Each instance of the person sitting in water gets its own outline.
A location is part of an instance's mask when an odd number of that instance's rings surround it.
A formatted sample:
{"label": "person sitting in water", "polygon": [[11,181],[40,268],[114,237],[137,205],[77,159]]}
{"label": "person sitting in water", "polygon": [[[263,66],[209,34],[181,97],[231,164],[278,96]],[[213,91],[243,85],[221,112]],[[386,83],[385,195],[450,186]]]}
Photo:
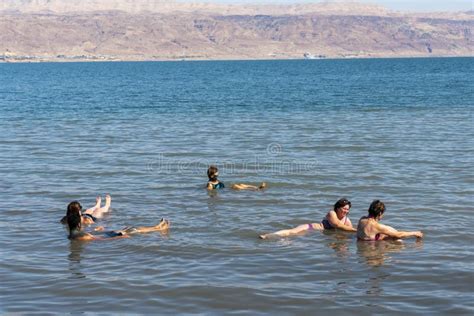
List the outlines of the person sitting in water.
{"label": "person sitting in water", "polygon": [[397,239],[413,237],[420,238],[424,237],[422,231],[398,231],[392,227],[378,223],[382,218],[386,208],[385,207],[384,203],[379,200],[374,200],[370,205],[368,212],[368,216],[363,216],[359,221],[357,231],[357,237],[359,241],[374,241],[390,239]]}
{"label": "person sitting in water", "polygon": [[356,232],[356,230],[353,226],[348,216],[351,206],[351,202],[345,198],[340,198],[334,205],[332,210],[330,210],[320,223],[315,223],[303,224],[296,227],[292,229],[281,230],[273,233],[260,235],[259,238],[264,239],[274,236],[279,237],[285,237],[294,235],[298,235],[307,231],[316,230],[334,229],[338,229],[351,232]]}
{"label": "person sitting in water", "polygon": [[85,241],[90,240],[96,240],[109,238],[128,237],[133,234],[140,233],[145,233],[157,231],[166,231],[169,229],[170,225],[169,221],[162,219],[158,225],[146,227],[125,227],[124,229],[115,231],[105,231],[101,232],[102,236],[88,233],[83,230],[83,213],[81,212],[82,208],[79,202],[73,201],[68,205],[66,217],[69,233],[68,238],[72,240],[81,240]]}
{"label": "person sitting in water", "polygon": [[[96,203],[93,207],[88,209],[84,212],[82,212],[82,225],[91,225],[97,222],[97,220],[102,218],[105,213],[109,212],[111,204],[111,197],[108,193],[105,198],[106,201],[104,207],[101,207],[101,196],[96,197]],[[67,216],[65,216],[59,221],[63,224],[67,224]],[[82,207],[78,201],[78,206],[82,211]],[[68,207],[71,206],[72,208],[73,203],[70,203]]]}
{"label": "person sitting in water", "polygon": [[[210,190],[220,189],[225,188],[225,187],[224,183],[218,180],[218,178],[217,178],[219,174],[218,169],[216,166],[210,166],[208,169],[207,174],[209,179],[207,185],[207,189]],[[263,182],[262,182],[260,186],[257,187],[257,186],[245,184],[233,184],[230,188],[237,190],[260,190],[265,188],[267,183]]]}

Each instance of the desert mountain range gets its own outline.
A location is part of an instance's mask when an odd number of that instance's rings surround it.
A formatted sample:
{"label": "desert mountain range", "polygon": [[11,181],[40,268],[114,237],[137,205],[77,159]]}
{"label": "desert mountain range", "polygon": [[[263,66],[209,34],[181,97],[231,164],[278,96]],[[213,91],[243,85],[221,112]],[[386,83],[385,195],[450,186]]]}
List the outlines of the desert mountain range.
{"label": "desert mountain range", "polygon": [[229,5],[205,3],[181,3],[173,1],[142,0],[0,0],[0,61],[83,60],[165,60],[188,59],[237,59],[312,58],[440,56],[473,56],[473,33],[474,19],[473,12],[443,13],[407,13],[390,11],[384,7],[353,2],[330,2],[315,4],[275,5]]}

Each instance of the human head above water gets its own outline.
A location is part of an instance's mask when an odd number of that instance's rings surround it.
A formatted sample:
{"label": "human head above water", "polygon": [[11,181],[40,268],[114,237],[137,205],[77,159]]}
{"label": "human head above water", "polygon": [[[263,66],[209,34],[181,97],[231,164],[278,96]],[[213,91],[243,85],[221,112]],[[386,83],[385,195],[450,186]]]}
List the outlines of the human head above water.
{"label": "human head above water", "polygon": [[217,180],[218,172],[218,168],[216,166],[212,165],[208,168],[207,174],[210,181],[214,181]]}
{"label": "human head above water", "polygon": [[82,208],[81,204],[77,201],[74,201],[68,204],[66,217],[67,219],[67,223],[70,231],[76,230],[80,228],[81,222],[81,212]]}
{"label": "human head above water", "polygon": [[346,207],[344,206],[349,205],[349,210],[351,207],[351,203],[348,199],[344,198],[340,198],[334,205],[333,211],[334,210],[336,213],[338,209],[341,208]]}
{"label": "human head above water", "polygon": [[384,214],[385,210],[385,206],[384,203],[379,200],[374,200],[370,205],[368,211],[370,217],[376,218]]}

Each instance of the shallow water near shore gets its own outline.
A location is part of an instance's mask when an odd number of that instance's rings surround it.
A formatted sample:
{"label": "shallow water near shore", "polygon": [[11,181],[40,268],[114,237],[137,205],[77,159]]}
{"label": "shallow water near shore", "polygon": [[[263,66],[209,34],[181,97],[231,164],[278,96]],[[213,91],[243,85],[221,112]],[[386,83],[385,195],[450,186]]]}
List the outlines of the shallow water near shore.
{"label": "shallow water near shore", "polygon": [[[356,315],[379,314],[472,314],[473,250],[472,224],[474,185],[473,58],[445,58],[441,59],[396,59],[273,61],[26,64],[0,64],[0,246],[0,312],[114,313],[243,314],[320,314]],[[405,230],[422,230],[426,237],[421,241],[358,243],[353,234],[340,232],[312,232],[300,237],[258,240],[258,234],[320,221],[338,198],[345,196],[353,202],[350,217],[355,225],[373,199],[382,199],[388,208],[383,222]],[[162,216],[171,219],[172,227],[168,234],[152,233],[125,239],[85,243],[68,241],[66,231],[59,223],[69,201],[80,200],[84,207],[93,206],[96,195],[112,194],[112,211],[99,223],[110,229],[158,223]],[[268,189],[260,192],[224,190],[209,193],[205,190],[207,165],[219,165],[221,179],[229,188],[231,183],[268,183]]]}

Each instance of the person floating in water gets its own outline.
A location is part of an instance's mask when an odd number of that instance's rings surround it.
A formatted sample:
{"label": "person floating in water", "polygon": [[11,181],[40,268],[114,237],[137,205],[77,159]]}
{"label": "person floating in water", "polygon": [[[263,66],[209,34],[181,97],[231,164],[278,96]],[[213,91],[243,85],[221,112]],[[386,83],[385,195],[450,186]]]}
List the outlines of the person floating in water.
{"label": "person floating in water", "polygon": [[421,238],[423,237],[423,233],[420,231],[399,231],[390,226],[379,223],[383,216],[386,209],[384,203],[379,200],[374,200],[370,205],[368,212],[368,216],[363,216],[359,221],[357,231],[357,237],[359,241],[374,241],[392,239],[399,239],[412,237]]}
{"label": "person floating in water", "polygon": [[320,223],[315,223],[303,224],[296,227],[292,229],[281,230],[273,233],[265,234],[258,236],[262,239],[266,239],[273,236],[278,237],[285,237],[289,236],[298,235],[308,231],[317,230],[334,229],[338,229],[351,232],[356,232],[357,230],[353,227],[348,215],[350,211],[351,206],[351,202],[345,198],[340,198],[334,205],[332,210],[330,210]]}
{"label": "person floating in water", "polygon": [[[108,193],[105,198],[105,203],[104,207],[101,207],[101,198],[100,196],[96,197],[96,204],[92,207],[81,213],[82,215],[82,219],[81,224],[84,225],[91,225],[95,223],[105,215],[105,213],[109,212],[111,204],[111,197]],[[67,224],[67,216],[65,216],[59,221],[63,224]],[[82,205],[81,208],[82,210]]]}
{"label": "person floating in water", "polygon": [[82,207],[80,203],[75,200],[68,205],[66,217],[69,233],[68,238],[72,240],[84,240],[82,241],[96,240],[121,237],[121,238],[128,237],[133,234],[140,233],[145,233],[157,231],[166,231],[169,229],[170,225],[169,221],[162,219],[158,225],[146,227],[126,227],[122,230],[110,231],[104,231],[100,232],[100,235],[88,233],[83,230],[84,224],[84,213],[82,213]]}
{"label": "person floating in water", "polygon": [[[207,189],[210,190],[222,189],[226,187],[225,186],[223,182],[219,181],[217,177],[218,177],[219,174],[218,169],[216,166],[210,166],[208,169],[207,174],[209,179],[207,185]],[[233,184],[230,188],[237,190],[261,190],[265,188],[266,188],[266,183],[262,182],[260,186],[257,187],[257,186],[245,184]]]}

